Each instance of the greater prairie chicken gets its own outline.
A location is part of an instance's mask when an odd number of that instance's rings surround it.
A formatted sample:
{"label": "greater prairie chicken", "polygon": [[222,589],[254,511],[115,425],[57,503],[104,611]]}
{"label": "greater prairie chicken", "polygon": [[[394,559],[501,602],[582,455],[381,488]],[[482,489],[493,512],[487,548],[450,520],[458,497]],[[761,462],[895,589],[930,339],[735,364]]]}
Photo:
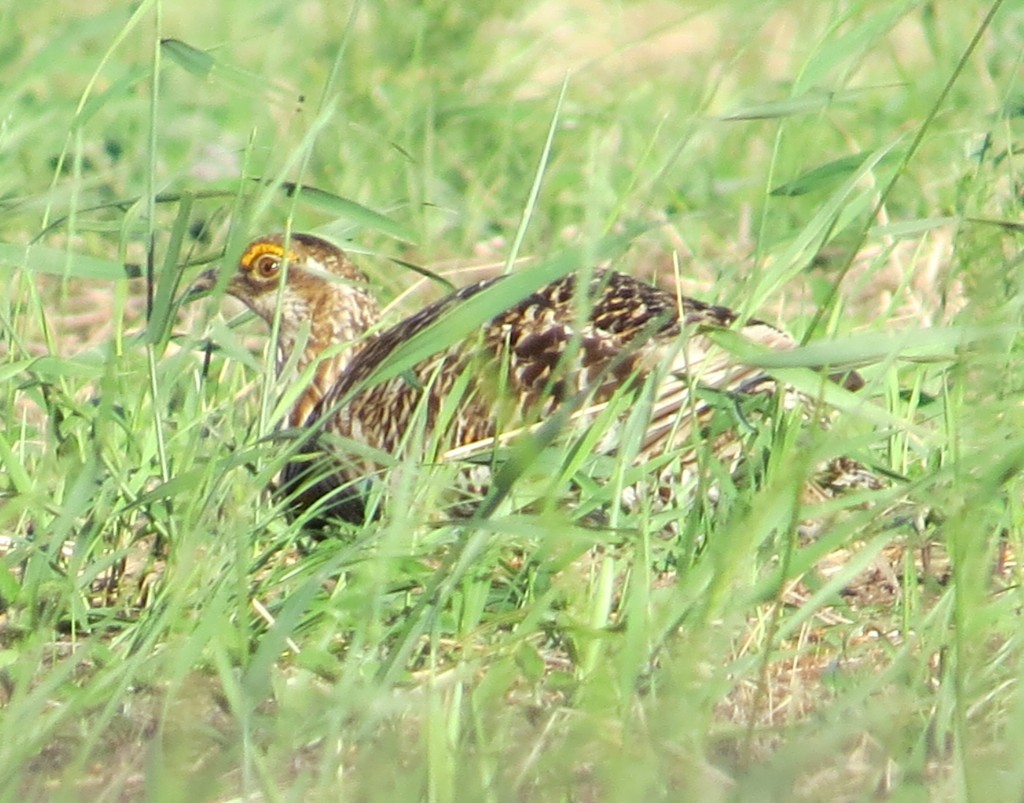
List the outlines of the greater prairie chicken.
{"label": "greater prairie chicken", "polygon": [[[338,247],[316,236],[294,233],[257,238],[247,247],[224,287],[267,322],[279,320],[279,370],[288,364],[311,377],[287,419],[288,426],[307,439],[284,470],[282,485],[295,509],[317,508],[310,518],[319,527],[332,518],[363,521],[365,482],[380,473],[386,456],[466,461],[464,492],[484,494],[491,472],[485,456],[571,405],[573,422],[592,421],[624,389],[654,384],[648,421],[640,441],[628,450],[635,462],[675,449],[692,454],[695,438],[714,437],[701,428],[712,406],[697,390],[707,390],[732,399],[768,395],[774,383],[763,371],[744,364],[708,339],[709,330],[734,329],[748,340],[774,350],[793,347],[790,335],[758,319],[739,322],[733,311],[667,292],[617,271],[601,270],[567,275],[523,297],[509,297],[506,309],[485,322],[475,333],[443,347],[398,374],[375,382],[374,372],[410,340],[440,324],[461,305],[485,291],[499,292],[505,277],[481,281],[449,295],[392,326],[385,326],[366,277]],[[198,280],[196,289],[211,289],[218,281],[212,270]],[[615,456],[619,447],[605,439],[593,448]],[[432,443],[430,454],[410,453]]]}

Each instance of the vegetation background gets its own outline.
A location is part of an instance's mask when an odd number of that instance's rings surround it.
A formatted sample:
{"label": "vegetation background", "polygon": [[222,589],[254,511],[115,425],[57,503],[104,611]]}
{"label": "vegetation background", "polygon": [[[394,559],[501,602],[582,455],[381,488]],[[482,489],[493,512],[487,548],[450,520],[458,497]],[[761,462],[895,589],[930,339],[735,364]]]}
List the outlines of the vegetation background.
{"label": "vegetation background", "polygon": [[[1010,3],[598,0],[379,3],[253,2],[7,3],[0,6],[0,530],[0,797],[4,800],[359,800],[1020,799],[1024,788],[1019,551],[1021,532],[1020,179],[1017,173],[1024,11]],[[730,489],[720,508],[677,512],[677,536],[663,539],[652,510],[609,527],[591,526],[556,505],[458,525],[432,515],[445,473],[410,464],[405,492],[377,523],[311,547],[263,492],[284,458],[272,434],[285,404],[261,353],[266,333],[235,306],[177,303],[200,265],[233,260],[251,235],[288,226],[350,241],[385,297],[407,311],[441,290],[429,285],[402,297],[419,277],[393,259],[451,272],[455,283],[516,258],[578,253],[776,322],[843,362],[866,362],[867,386],[830,431],[771,430],[765,483]],[[817,457],[851,453],[892,478],[890,488],[804,509],[797,493]],[[799,538],[800,519],[824,521],[816,539]]]}

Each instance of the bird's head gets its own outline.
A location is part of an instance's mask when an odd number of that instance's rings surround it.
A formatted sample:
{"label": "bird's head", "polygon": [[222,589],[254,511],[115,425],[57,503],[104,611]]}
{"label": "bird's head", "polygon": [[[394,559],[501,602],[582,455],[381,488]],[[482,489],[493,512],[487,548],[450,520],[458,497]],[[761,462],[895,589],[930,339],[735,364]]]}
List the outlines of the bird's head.
{"label": "bird's head", "polygon": [[340,373],[355,350],[349,347],[341,354],[331,347],[341,343],[354,344],[364,340],[367,333],[380,322],[380,307],[370,289],[366,274],[357,268],[340,248],[317,237],[294,233],[286,240],[281,234],[258,238],[249,244],[225,281],[220,280],[218,268],[206,271],[189,289],[189,295],[210,292],[222,281],[227,292],[242,301],[271,326],[280,306],[279,367],[285,364],[295,348],[300,347],[298,368],[315,362],[331,348],[332,359],[324,363],[319,382],[328,383],[331,375]]}
{"label": "bird's head", "polygon": [[[341,340],[353,340],[374,324],[379,316],[377,302],[369,291],[367,278],[340,248],[327,241],[309,234],[293,233],[286,239],[281,233],[257,238],[248,245],[224,285],[227,293],[239,299],[264,320],[271,324],[280,308],[280,331],[283,339],[291,340],[305,327],[309,328],[310,336],[321,348]],[[192,286],[191,292],[210,291],[219,284],[219,271],[215,269],[203,274]]]}
{"label": "bird's head", "polygon": [[[226,291],[243,302],[268,322],[273,320],[280,302],[282,319],[305,319],[321,308],[326,301],[352,294],[362,297],[366,295],[367,277],[353,264],[344,251],[327,241],[309,234],[292,233],[285,247],[285,235],[275,234],[254,239],[245,249],[225,285]],[[193,291],[211,290],[218,285],[218,269],[203,273],[192,287]]]}

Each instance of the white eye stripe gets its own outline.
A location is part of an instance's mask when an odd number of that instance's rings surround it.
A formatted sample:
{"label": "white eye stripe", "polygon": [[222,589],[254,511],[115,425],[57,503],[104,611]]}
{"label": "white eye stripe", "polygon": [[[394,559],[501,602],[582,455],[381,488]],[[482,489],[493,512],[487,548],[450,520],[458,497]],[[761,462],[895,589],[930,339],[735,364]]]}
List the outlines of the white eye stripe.
{"label": "white eye stripe", "polygon": [[364,282],[358,281],[332,272],[323,266],[324,265],[310,256],[301,267],[308,275],[333,283],[360,287],[364,286]]}
{"label": "white eye stripe", "polygon": [[336,276],[329,271],[320,263],[313,259],[307,259],[305,264],[301,267],[310,275],[328,281],[333,281],[341,278]]}

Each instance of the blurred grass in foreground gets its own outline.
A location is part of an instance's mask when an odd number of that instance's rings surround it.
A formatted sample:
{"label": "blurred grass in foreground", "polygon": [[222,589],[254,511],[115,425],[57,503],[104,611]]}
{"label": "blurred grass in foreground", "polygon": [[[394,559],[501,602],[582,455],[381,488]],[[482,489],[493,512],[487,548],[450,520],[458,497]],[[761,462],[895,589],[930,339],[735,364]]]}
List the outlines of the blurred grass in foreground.
{"label": "blurred grass in foreground", "polygon": [[[438,4],[142,3],[131,10],[15,4],[0,12],[0,378],[0,788],[3,799],[514,799],[1019,797],[1024,786],[1018,572],[1021,531],[1020,194],[1016,169],[1024,15],[1015,7],[965,3],[575,3]],[[869,358],[865,387],[828,432],[785,423],[758,435],[769,456],[761,486],[722,484],[718,506],[699,498],[666,540],[657,510],[641,509],[602,528],[552,501],[531,514],[503,509],[475,528],[434,516],[448,479],[444,467],[400,466],[407,479],[379,522],[299,554],[300,535],[263,492],[285,457],[274,437],[276,382],[262,373],[262,327],[200,303],[179,311],[174,302],[200,265],[234,257],[252,233],[288,226],[350,240],[387,301],[417,279],[391,257],[463,278],[477,265],[500,271],[516,242],[520,258],[597,257],[602,237],[633,231],[616,266],[785,325],[809,346],[795,358],[811,365],[823,339],[839,363]],[[816,459],[849,453],[900,478],[892,491],[801,507],[799,492]],[[595,484],[577,504],[607,510],[607,491]],[[814,541],[797,538],[803,517],[826,522]],[[401,302],[405,312],[443,291],[429,285]]]}

